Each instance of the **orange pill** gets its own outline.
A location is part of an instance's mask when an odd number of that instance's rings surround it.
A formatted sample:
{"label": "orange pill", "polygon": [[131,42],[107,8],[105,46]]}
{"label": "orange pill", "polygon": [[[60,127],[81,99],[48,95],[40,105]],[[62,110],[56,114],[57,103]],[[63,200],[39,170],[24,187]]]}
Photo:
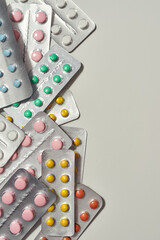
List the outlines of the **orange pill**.
{"label": "orange pill", "polygon": [[89,214],[86,212],[84,212],[80,215],[80,219],[83,221],[87,221],[89,217]]}
{"label": "orange pill", "polygon": [[75,231],[76,233],[79,232],[80,228],[81,227],[77,224],[75,224]]}
{"label": "orange pill", "polygon": [[76,191],[76,197],[80,199],[84,197],[85,195],[85,194],[84,190],[80,189]]}
{"label": "orange pill", "polygon": [[92,200],[90,203],[90,207],[93,209],[97,209],[99,205],[99,202],[96,200]]}

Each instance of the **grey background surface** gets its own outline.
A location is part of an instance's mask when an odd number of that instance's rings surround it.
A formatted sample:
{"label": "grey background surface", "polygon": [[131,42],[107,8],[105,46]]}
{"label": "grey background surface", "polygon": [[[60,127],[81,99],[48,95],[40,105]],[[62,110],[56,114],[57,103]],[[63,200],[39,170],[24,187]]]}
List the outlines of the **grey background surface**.
{"label": "grey background surface", "polygon": [[[160,73],[159,69],[160,55],[160,2],[157,0],[101,0],[97,1],[85,0],[74,0],[97,24],[97,31],[87,39],[73,54],[76,57],[84,64],[84,70],[71,88],[76,99],[81,112],[81,117],[79,120],[69,124],[71,126],[84,127],[89,131],[84,178],[84,183],[92,188],[104,197],[107,206],[81,238],[83,240],[95,240],[99,239],[120,240],[160,240],[160,150],[159,146],[160,142]],[[28,239],[32,240],[36,234],[36,231]]]}

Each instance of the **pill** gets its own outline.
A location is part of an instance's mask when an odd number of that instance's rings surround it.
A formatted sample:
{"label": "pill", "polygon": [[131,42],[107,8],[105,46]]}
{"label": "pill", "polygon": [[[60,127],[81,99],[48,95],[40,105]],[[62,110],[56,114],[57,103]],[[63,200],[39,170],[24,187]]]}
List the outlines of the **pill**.
{"label": "pill", "polygon": [[77,152],[75,152],[75,159],[76,161],[79,157],[79,153]]}
{"label": "pill", "polygon": [[81,140],[79,138],[75,138],[73,139],[73,143],[75,146],[79,146],[81,144]]}
{"label": "pill", "polygon": [[69,64],[65,64],[64,66],[63,64],[63,70],[66,72],[70,72],[71,70],[71,66]]}
{"label": "pill", "polygon": [[64,100],[63,97],[57,97],[56,100],[57,105],[58,104],[62,104]]}
{"label": "pill", "polygon": [[0,240],[9,240],[7,238],[2,236],[2,238],[0,235]]}
{"label": "pill", "polygon": [[62,109],[61,111],[61,115],[62,117],[66,117],[70,114],[69,113],[67,109]]}
{"label": "pill", "polygon": [[2,93],[6,93],[8,90],[8,88],[4,85],[2,85],[0,86],[0,90]]}
{"label": "pill", "polygon": [[14,29],[14,31],[13,29],[14,35],[17,41],[19,40],[20,36],[20,32],[18,30]]}
{"label": "pill", "polygon": [[11,14],[11,18],[14,22],[18,22],[22,21],[23,17],[23,15],[21,11],[19,10],[14,10]]}
{"label": "pill", "polygon": [[18,157],[18,152],[15,152],[10,159],[12,161],[16,160]]}
{"label": "pill", "polygon": [[0,150],[0,160],[3,158],[4,154],[2,150]]}
{"label": "pill", "polygon": [[59,75],[55,75],[53,78],[53,81],[56,83],[60,83],[61,81],[61,77]]}
{"label": "pill", "polygon": [[26,110],[24,113],[24,116],[27,118],[31,118],[32,116],[32,112],[30,110]]}
{"label": "pill", "polygon": [[0,121],[0,132],[3,132],[5,130],[6,126],[6,124],[2,121]]}
{"label": "pill", "polygon": [[62,177],[60,178],[63,183],[65,183],[69,181],[69,176],[64,174],[65,175],[60,176]]}
{"label": "pill", "polygon": [[89,213],[85,212],[84,212],[80,215],[80,219],[83,221],[87,221],[89,217]]}
{"label": "pill", "polygon": [[64,168],[68,167],[69,163],[67,160],[62,160],[60,163],[61,167]]}
{"label": "pill", "polygon": [[0,167],[0,174],[2,174],[4,172],[5,168],[4,167]]}
{"label": "pill", "polygon": [[49,116],[54,122],[56,118],[54,114],[49,114]]}
{"label": "pill", "polygon": [[46,127],[44,122],[40,120],[39,120],[35,122],[33,126],[34,130],[39,133],[43,132],[44,131]]}
{"label": "pill", "polygon": [[51,104],[49,104],[46,108],[46,110],[49,110],[51,108]]}
{"label": "pill", "polygon": [[57,150],[62,149],[63,145],[63,142],[60,140],[62,139],[56,138],[52,140],[51,145],[54,150]]}
{"label": "pill", "polygon": [[0,219],[3,215],[3,210],[0,206]]}
{"label": "pill", "polygon": [[63,227],[67,227],[69,224],[69,220],[67,218],[63,218],[63,220],[62,218],[60,222]]}
{"label": "pill", "polygon": [[67,212],[69,209],[69,205],[67,204],[62,204],[61,207],[60,207],[62,212]]}
{"label": "pill", "polygon": [[71,36],[67,35],[65,35],[62,40],[63,45],[66,46],[70,45],[72,42],[73,41]]}
{"label": "pill", "polygon": [[60,8],[64,8],[66,5],[66,0],[57,0],[57,6]]}
{"label": "pill", "polygon": [[43,40],[44,38],[44,34],[42,30],[36,30],[33,34],[33,38],[37,41],[39,42]]}
{"label": "pill", "polygon": [[71,240],[71,238],[69,237],[63,237],[63,239],[61,240]]}
{"label": "pill", "polygon": [[47,16],[45,12],[41,11],[40,11],[36,13],[36,21],[42,24],[43,23],[45,23],[47,19]]}
{"label": "pill", "polygon": [[43,65],[40,67],[40,71],[44,73],[46,73],[48,71],[48,67],[45,65]]}
{"label": "pill", "polygon": [[80,226],[77,224],[75,224],[75,231],[76,233],[80,231]]}
{"label": "pill", "polygon": [[49,176],[48,174],[46,178],[47,182],[51,183],[55,181],[55,177],[54,176],[50,174]]}
{"label": "pill", "polygon": [[50,59],[52,62],[56,62],[58,60],[58,56],[56,54],[52,54],[50,55]]}
{"label": "pill", "polygon": [[83,30],[87,29],[89,26],[89,24],[87,20],[85,19],[81,19],[79,22],[78,27]]}
{"label": "pill", "polygon": [[34,84],[39,82],[39,80],[37,76],[32,76],[31,79],[31,83],[33,83]]}
{"label": "pill", "polygon": [[60,193],[62,197],[68,197],[69,195],[69,191],[66,189],[62,189]]}
{"label": "pill", "polygon": [[69,9],[68,14],[67,12],[67,16],[71,19],[72,19],[76,18],[77,14],[77,13],[76,9]]}
{"label": "pill", "polygon": [[42,58],[43,56],[41,52],[36,50],[34,51],[33,51],[31,55],[31,59],[35,62],[39,62]]}
{"label": "pill", "polygon": [[5,42],[7,39],[6,35],[0,33],[0,42]]}
{"label": "pill", "polygon": [[22,213],[22,218],[26,221],[32,221],[33,220],[35,216],[35,212],[33,208],[28,208],[24,209],[24,211]]}
{"label": "pill", "polygon": [[47,160],[46,165],[48,168],[52,168],[56,165],[55,164],[53,160]]}
{"label": "pill", "polygon": [[2,75],[4,75],[2,71],[0,71],[0,78],[4,76]]}
{"label": "pill", "polygon": [[55,207],[56,206],[52,205],[48,208],[48,212],[53,212],[55,208]]}
{"label": "pill", "polygon": [[3,51],[3,55],[6,57],[10,57],[12,52],[10,51],[12,50],[6,49],[4,50]]}
{"label": "pill", "polygon": [[31,137],[27,135],[26,135],[22,143],[23,148],[24,147],[27,147],[31,145],[32,141]]}
{"label": "pill", "polygon": [[19,107],[20,103],[19,102],[17,102],[11,105],[14,107]]}
{"label": "pill", "polygon": [[21,232],[21,229],[22,227],[19,221],[13,221],[12,223],[11,221],[10,228],[10,232],[15,235]]}
{"label": "pill", "polygon": [[43,238],[40,238],[40,240],[49,240],[45,237],[41,237]]}
{"label": "pill", "polygon": [[13,73],[14,72],[15,72],[17,68],[14,64],[10,64],[8,67],[8,70]]}
{"label": "pill", "polygon": [[55,25],[52,26],[51,30],[54,35],[59,35],[57,34],[61,33],[62,30],[60,26],[55,24]]}
{"label": "pill", "polygon": [[37,154],[37,159],[40,164],[42,161],[42,152],[39,152],[38,156]]}
{"label": "pill", "polygon": [[43,89],[44,93],[49,94],[53,91],[52,90],[51,88],[47,86],[48,87],[46,87]]}
{"label": "pill", "polygon": [[37,98],[36,100],[35,98],[34,104],[35,106],[40,107],[44,104],[43,103],[42,100]]}
{"label": "pill", "polygon": [[11,122],[13,122],[13,118],[9,116],[4,117]]}
{"label": "pill", "polygon": [[24,190],[27,186],[27,182],[26,178],[22,177],[18,177],[15,181],[14,184],[15,188],[19,190]]}
{"label": "pill", "polygon": [[14,87],[19,88],[21,86],[22,82],[19,80],[14,80],[13,85]]}
{"label": "pill", "polygon": [[99,202],[96,200],[92,200],[90,203],[90,207],[93,209],[97,209],[99,205]]}
{"label": "pill", "polygon": [[85,192],[81,189],[80,189],[76,191],[76,197],[80,199],[81,199],[85,196]]}
{"label": "pill", "polygon": [[2,202],[7,205],[9,205],[13,203],[15,199],[15,197],[14,193],[10,191],[6,191],[2,196]]}
{"label": "pill", "polygon": [[53,218],[49,218],[46,220],[46,224],[49,226],[53,226],[54,224],[54,219]]}
{"label": "pill", "polygon": [[10,131],[7,135],[8,139],[12,141],[15,141],[18,137],[18,133],[15,131],[14,130]]}
{"label": "pill", "polygon": [[45,206],[47,203],[47,196],[43,193],[38,194],[35,198],[34,201],[34,202],[36,206],[41,207]]}
{"label": "pill", "polygon": [[26,172],[27,170],[31,175],[35,176],[35,170],[33,168],[29,167],[30,168],[26,168]]}

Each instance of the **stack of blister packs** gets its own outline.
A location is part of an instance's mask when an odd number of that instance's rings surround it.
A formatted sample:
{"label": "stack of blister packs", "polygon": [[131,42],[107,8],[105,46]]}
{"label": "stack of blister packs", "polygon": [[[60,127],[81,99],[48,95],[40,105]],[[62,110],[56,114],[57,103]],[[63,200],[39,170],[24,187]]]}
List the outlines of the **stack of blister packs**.
{"label": "stack of blister packs", "polygon": [[36,223],[41,219],[41,231],[35,239],[40,240],[74,240],[78,239],[103,208],[103,200],[98,194],[82,183],[87,136],[86,130],[62,125],[79,117],[79,111],[72,93],[67,87],[70,82],[77,78],[81,71],[81,63],[70,54],[81,42],[95,30],[95,25],[91,19],[71,0],[0,0],[0,53],[1,57],[0,66],[0,180],[0,240],[20,240],[32,233]]}

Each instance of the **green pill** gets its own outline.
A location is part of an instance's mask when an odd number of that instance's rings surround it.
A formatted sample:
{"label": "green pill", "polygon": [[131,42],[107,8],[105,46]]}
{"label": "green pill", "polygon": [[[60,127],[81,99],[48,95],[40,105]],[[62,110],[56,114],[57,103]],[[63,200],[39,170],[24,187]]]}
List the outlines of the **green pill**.
{"label": "green pill", "polygon": [[30,110],[26,110],[24,113],[24,116],[27,118],[31,118],[32,116],[32,112]]}
{"label": "green pill", "polygon": [[34,102],[35,106],[39,107],[42,106],[42,101],[40,99],[36,99]]}
{"label": "green pill", "polygon": [[61,81],[61,77],[58,75],[56,75],[53,77],[53,81],[57,83],[59,83]]}
{"label": "green pill", "polygon": [[65,64],[63,67],[63,70],[66,72],[70,72],[71,70],[71,66],[69,64]]}
{"label": "green pill", "polygon": [[43,65],[40,67],[40,71],[44,73],[46,73],[48,71],[48,67],[45,65]]}
{"label": "green pill", "polygon": [[21,104],[18,102],[11,105],[14,107],[17,107]]}
{"label": "green pill", "polygon": [[43,89],[44,93],[49,94],[50,94],[52,90],[51,89],[50,87],[46,87]]}
{"label": "green pill", "polygon": [[31,79],[31,83],[35,84],[38,83],[39,80],[37,76],[32,76]]}
{"label": "green pill", "polygon": [[56,62],[58,60],[58,56],[55,54],[51,54],[50,56],[50,60],[54,62]]}

